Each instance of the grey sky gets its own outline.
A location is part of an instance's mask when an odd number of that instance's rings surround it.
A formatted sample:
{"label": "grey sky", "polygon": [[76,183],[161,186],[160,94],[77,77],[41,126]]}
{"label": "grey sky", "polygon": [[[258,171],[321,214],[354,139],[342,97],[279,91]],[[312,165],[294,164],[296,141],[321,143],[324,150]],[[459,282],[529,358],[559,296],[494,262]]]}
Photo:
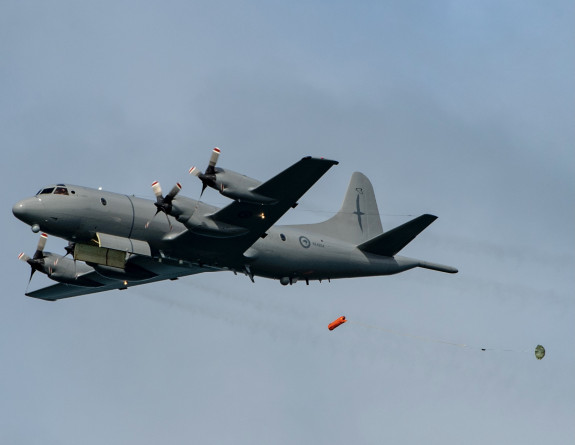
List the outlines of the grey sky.
{"label": "grey sky", "polygon": [[[5,230],[2,244],[4,289],[0,313],[0,441],[7,444],[314,443],[416,444],[571,443],[575,440],[575,273],[575,130],[574,2],[497,1],[381,2],[189,2],[5,2],[0,3],[0,122]],[[198,197],[201,186],[186,174],[191,164],[206,165],[212,146],[222,148],[220,164],[264,181],[305,155],[323,156],[340,161],[280,223],[320,222],[338,209],[352,171],[362,171],[372,180],[386,230],[424,212],[437,214],[440,218],[403,252],[407,255],[457,266],[461,272],[455,276],[418,269],[397,276],[282,286],[277,282],[218,273],[50,304],[24,297],[29,270],[15,259],[19,251],[33,251],[38,237],[11,215],[11,205],[49,183],[67,182],[152,197],[150,183],[181,181],[188,197]],[[364,325],[475,346],[469,349],[396,335]],[[331,333],[326,325],[341,314],[352,321]],[[208,189],[204,200],[224,206],[225,199]],[[540,363],[531,352],[541,342],[548,354]],[[47,250],[62,251],[63,242],[50,237]],[[34,276],[33,287],[49,284],[47,278]]]}

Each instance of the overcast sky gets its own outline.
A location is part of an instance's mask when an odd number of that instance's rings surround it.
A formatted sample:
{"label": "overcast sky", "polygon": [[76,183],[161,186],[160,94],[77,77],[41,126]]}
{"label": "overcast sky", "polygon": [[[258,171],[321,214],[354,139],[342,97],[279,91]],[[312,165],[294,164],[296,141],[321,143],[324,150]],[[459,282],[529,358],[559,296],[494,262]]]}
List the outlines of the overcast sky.
{"label": "overcast sky", "polygon": [[[0,143],[2,148],[3,284],[0,312],[0,442],[7,444],[287,444],[422,444],[566,444],[575,442],[575,88],[575,5],[570,1],[306,1],[142,1],[5,1],[0,1]],[[264,181],[308,154],[339,161],[282,220],[283,224],[318,222],[337,212],[352,172],[361,171],[373,181],[385,230],[426,212],[440,217],[401,253],[459,267],[457,276],[419,269],[394,276],[281,286],[277,281],[218,273],[50,303],[24,297],[30,269],[16,259],[19,251],[34,252],[38,237],[11,214],[12,204],[52,182],[66,182],[153,198],[150,183],[182,181],[184,193],[196,199],[202,186],[186,174],[191,165],[206,165],[213,146],[222,148],[221,165]],[[330,333],[326,324],[342,314],[352,321]],[[208,203],[225,206],[227,200],[210,189],[203,196]],[[545,359],[537,362],[532,353],[538,343],[548,349]],[[62,253],[64,242],[50,237],[47,249]],[[49,279],[35,274],[31,289],[50,284]],[[424,339],[471,345],[466,348]]]}

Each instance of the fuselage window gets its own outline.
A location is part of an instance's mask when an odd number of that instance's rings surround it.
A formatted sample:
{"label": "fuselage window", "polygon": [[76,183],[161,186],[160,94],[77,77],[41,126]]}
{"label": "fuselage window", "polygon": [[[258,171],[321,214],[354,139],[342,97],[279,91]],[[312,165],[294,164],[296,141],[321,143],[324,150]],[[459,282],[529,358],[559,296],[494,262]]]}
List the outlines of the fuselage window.
{"label": "fuselage window", "polygon": [[107,205],[107,202],[105,198],[101,198],[101,201],[102,205],[105,205],[103,206]]}
{"label": "fuselage window", "polygon": [[281,236],[280,237],[282,241],[286,241],[286,237],[283,233],[279,235]]}
{"label": "fuselage window", "polygon": [[68,195],[68,191],[67,188],[63,187],[56,187],[54,193],[55,194],[64,195]]}

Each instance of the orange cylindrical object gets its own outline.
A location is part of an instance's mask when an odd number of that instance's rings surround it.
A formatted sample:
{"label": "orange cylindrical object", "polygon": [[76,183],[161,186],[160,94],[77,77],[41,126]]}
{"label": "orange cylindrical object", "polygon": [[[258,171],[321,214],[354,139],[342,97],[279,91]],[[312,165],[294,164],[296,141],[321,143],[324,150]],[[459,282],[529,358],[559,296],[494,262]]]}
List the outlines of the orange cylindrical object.
{"label": "orange cylindrical object", "polygon": [[344,315],[331,322],[328,326],[328,328],[330,331],[336,328],[347,321]]}

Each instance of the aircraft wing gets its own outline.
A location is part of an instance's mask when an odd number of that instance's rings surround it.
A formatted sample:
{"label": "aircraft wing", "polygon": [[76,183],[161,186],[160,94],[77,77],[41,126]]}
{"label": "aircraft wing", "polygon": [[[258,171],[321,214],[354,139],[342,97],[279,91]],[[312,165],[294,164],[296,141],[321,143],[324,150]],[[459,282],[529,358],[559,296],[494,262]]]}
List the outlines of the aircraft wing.
{"label": "aircraft wing", "polygon": [[224,257],[226,262],[235,261],[242,261],[241,255],[261,237],[265,237],[268,229],[273,225],[291,208],[296,206],[298,200],[334,165],[338,164],[337,161],[320,158],[305,157],[274,177],[258,186],[254,191],[274,200],[274,204],[259,204],[237,200],[223,208],[202,216],[211,227],[209,233],[203,232],[203,223],[193,225],[184,223],[188,227],[188,231],[166,236],[164,241],[171,241],[174,248],[175,256],[189,257],[189,246],[193,246],[194,255],[214,264],[219,264]]}
{"label": "aircraft wing", "polygon": [[217,269],[197,266],[185,267],[176,267],[170,266],[164,268],[164,271],[153,277],[145,280],[135,281],[128,281],[126,285],[123,281],[104,277],[94,272],[94,281],[98,281],[102,285],[95,287],[89,287],[60,283],[29,292],[24,295],[48,301],[52,301],[89,294],[97,293],[115,289],[124,290],[139,285],[171,279],[172,280],[181,277],[205,272],[219,270]]}
{"label": "aircraft wing", "polygon": [[300,198],[334,165],[338,165],[337,161],[320,158],[305,157],[274,177],[257,187],[254,191],[268,197],[276,199],[276,203],[269,205],[265,205],[236,201],[221,209],[210,216],[216,223],[222,223],[247,229],[247,233],[234,238],[233,245],[235,252],[242,253],[246,250],[273,225],[291,208],[295,206]]}
{"label": "aircraft wing", "polygon": [[[304,157],[303,159],[293,165],[269,180],[261,184],[252,190],[254,193],[273,198],[288,198],[287,194],[293,194],[292,199],[296,196],[300,197],[324,174],[334,165],[338,165],[338,161],[328,160],[321,158]],[[294,187],[300,187],[296,191]]]}

